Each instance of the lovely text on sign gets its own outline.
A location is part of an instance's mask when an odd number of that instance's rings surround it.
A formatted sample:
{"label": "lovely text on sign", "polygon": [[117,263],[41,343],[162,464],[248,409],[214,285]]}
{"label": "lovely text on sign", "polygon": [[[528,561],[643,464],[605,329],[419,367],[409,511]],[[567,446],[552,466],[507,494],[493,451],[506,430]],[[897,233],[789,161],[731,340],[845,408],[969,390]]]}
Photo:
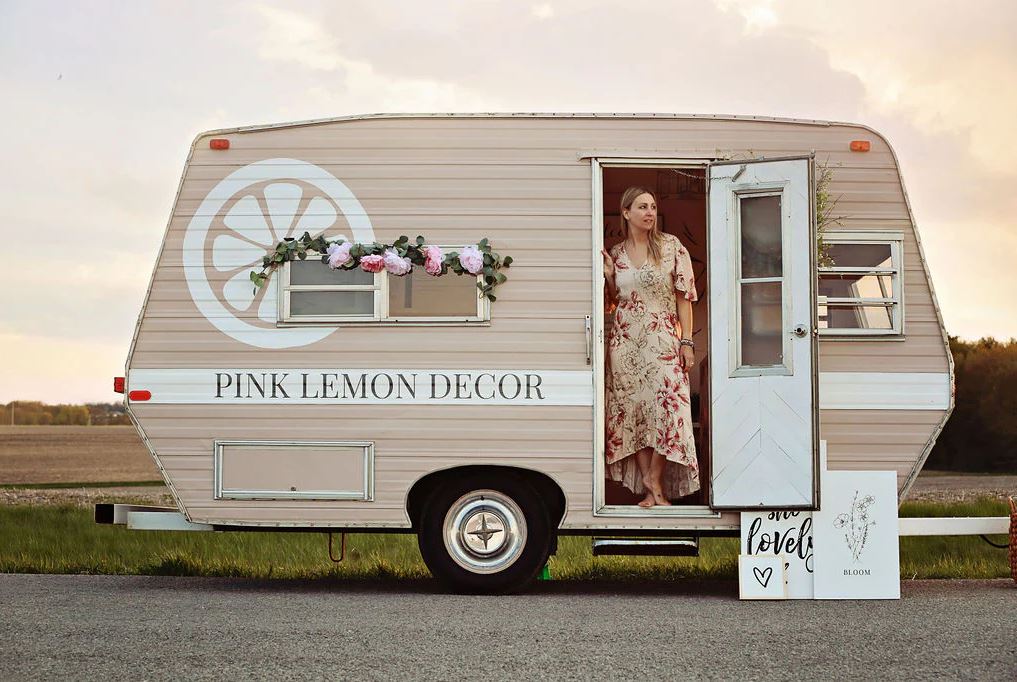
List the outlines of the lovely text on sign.
{"label": "lovely text on sign", "polygon": [[[800,525],[796,525],[801,511],[776,511],[768,513],[767,520],[776,525],[765,528],[761,517],[753,518],[748,531],[745,553],[750,555],[765,553],[794,555],[803,561],[807,571],[811,573],[813,569],[812,519],[810,514],[800,519]],[[789,520],[795,520],[791,525],[778,525]]]}
{"label": "lovely text on sign", "polygon": [[813,586],[814,554],[812,513],[795,510],[774,510],[766,512],[741,512],[741,540],[742,554],[747,557],[780,556],[786,573],[787,587],[786,597],[794,599],[811,599],[814,595]]}

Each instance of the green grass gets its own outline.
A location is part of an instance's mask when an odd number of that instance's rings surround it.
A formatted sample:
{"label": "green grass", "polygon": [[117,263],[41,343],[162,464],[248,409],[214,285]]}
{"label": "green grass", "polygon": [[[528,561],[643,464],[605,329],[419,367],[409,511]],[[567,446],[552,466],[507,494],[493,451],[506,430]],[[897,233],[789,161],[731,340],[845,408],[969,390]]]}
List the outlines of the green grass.
{"label": "green grass", "polygon": [[392,535],[347,535],[347,558],[342,564],[333,564],[327,556],[327,535],[319,533],[197,532],[135,531],[123,527],[94,524],[90,510],[73,507],[36,507],[20,505],[0,507],[0,572],[102,574],[179,575],[302,578],[422,578],[428,575],[412,536]]}
{"label": "green grass", "polygon": [[[902,578],[1002,578],[1011,577],[1007,550],[993,547],[977,536],[914,536],[900,538],[900,566]],[[1009,517],[1010,511],[1008,503],[998,499],[984,497],[974,501],[946,504],[931,502],[906,502],[898,512],[901,517],[976,517],[984,516]],[[1009,538],[1004,535],[987,536],[997,544],[1006,544]]]}
{"label": "green grass", "polygon": [[[421,559],[413,535],[348,534],[345,562],[335,565],[327,557],[327,536],[319,533],[289,533],[231,532],[223,533],[130,531],[122,527],[94,525],[90,510],[75,507],[23,506],[0,506],[0,572],[227,576],[236,577],[308,579],[420,579],[429,575]],[[669,580],[687,578],[737,579],[738,540],[733,538],[702,538],[698,558],[618,557],[591,557],[589,537],[561,537],[558,554],[550,561],[550,571],[555,580]],[[1007,551],[991,547],[976,536],[955,537],[907,537],[901,539],[901,578],[1009,578]],[[1007,516],[1009,510],[1004,502],[985,498],[976,502],[952,504],[905,503],[900,516]],[[1006,542],[1006,536],[992,537],[998,543]]]}

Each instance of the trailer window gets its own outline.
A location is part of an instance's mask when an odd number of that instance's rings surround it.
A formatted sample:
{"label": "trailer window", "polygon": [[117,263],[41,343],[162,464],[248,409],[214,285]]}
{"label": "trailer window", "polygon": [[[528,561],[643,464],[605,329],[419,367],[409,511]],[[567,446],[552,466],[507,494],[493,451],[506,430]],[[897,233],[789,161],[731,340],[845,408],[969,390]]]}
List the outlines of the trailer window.
{"label": "trailer window", "polygon": [[824,240],[828,245],[827,252],[832,263],[818,268],[819,322],[820,334],[830,336],[882,336],[901,335],[903,331],[902,289],[901,264],[902,242],[900,238],[868,238],[847,233],[826,235]]}
{"label": "trailer window", "polygon": [[483,321],[487,319],[487,301],[479,297],[478,277],[460,276],[451,273],[440,277],[433,277],[418,266],[407,276],[397,277],[384,272],[373,274],[359,270],[333,270],[318,259],[287,262],[281,270],[279,317],[281,322],[464,322]]}
{"label": "trailer window", "polygon": [[382,275],[367,273],[361,270],[333,270],[318,259],[290,261],[282,270],[281,302],[280,309],[282,321],[304,321],[315,322],[341,320],[374,320],[380,318],[378,301],[382,286]]}
{"label": "trailer window", "polygon": [[408,275],[401,277],[389,276],[388,287],[388,318],[393,319],[441,319],[452,318],[464,320],[483,318],[483,308],[477,287],[478,278],[450,274],[439,277],[430,276],[421,268],[417,267]]}

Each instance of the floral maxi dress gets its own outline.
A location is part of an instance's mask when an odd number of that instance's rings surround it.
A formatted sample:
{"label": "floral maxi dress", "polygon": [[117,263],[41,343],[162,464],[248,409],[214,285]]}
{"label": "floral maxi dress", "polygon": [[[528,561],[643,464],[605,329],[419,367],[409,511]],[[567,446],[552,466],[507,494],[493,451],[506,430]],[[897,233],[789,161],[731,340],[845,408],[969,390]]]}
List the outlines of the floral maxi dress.
{"label": "floral maxi dress", "polygon": [[691,415],[689,377],[679,364],[680,323],[677,316],[676,293],[693,302],[697,297],[689,253],[675,236],[664,233],[660,263],[654,264],[648,256],[642,267],[636,268],[621,243],[611,248],[610,255],[614,263],[618,302],[613,325],[608,338],[606,453],[608,476],[638,495],[646,492],[634,453],[647,445],[666,458],[663,485],[664,496],[674,499],[697,491],[700,486]]}

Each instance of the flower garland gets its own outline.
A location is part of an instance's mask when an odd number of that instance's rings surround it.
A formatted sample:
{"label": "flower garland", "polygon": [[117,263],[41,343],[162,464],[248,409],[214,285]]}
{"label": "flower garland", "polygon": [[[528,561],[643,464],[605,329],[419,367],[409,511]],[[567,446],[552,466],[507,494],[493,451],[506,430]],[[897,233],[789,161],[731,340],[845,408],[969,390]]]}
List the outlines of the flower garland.
{"label": "flower garland", "polygon": [[510,266],[513,260],[509,255],[503,258],[492,250],[486,237],[477,244],[465,246],[461,252],[451,251],[445,254],[440,247],[428,244],[424,237],[418,235],[412,244],[407,236],[401,236],[391,245],[374,242],[367,244],[349,242],[342,238],[329,242],[324,236],[312,237],[306,231],[299,239],[290,237],[279,242],[272,253],[263,258],[261,271],[251,271],[250,278],[256,290],[264,285],[273,271],[284,263],[296,259],[305,260],[309,253],[321,255],[321,261],[333,269],[350,270],[359,267],[365,272],[378,273],[384,270],[396,276],[403,276],[412,271],[414,265],[423,266],[426,272],[434,277],[444,275],[451,271],[458,275],[483,275],[483,282],[477,284],[480,295],[494,302],[497,298],[492,292],[496,286],[505,282],[508,277],[499,270]]}

